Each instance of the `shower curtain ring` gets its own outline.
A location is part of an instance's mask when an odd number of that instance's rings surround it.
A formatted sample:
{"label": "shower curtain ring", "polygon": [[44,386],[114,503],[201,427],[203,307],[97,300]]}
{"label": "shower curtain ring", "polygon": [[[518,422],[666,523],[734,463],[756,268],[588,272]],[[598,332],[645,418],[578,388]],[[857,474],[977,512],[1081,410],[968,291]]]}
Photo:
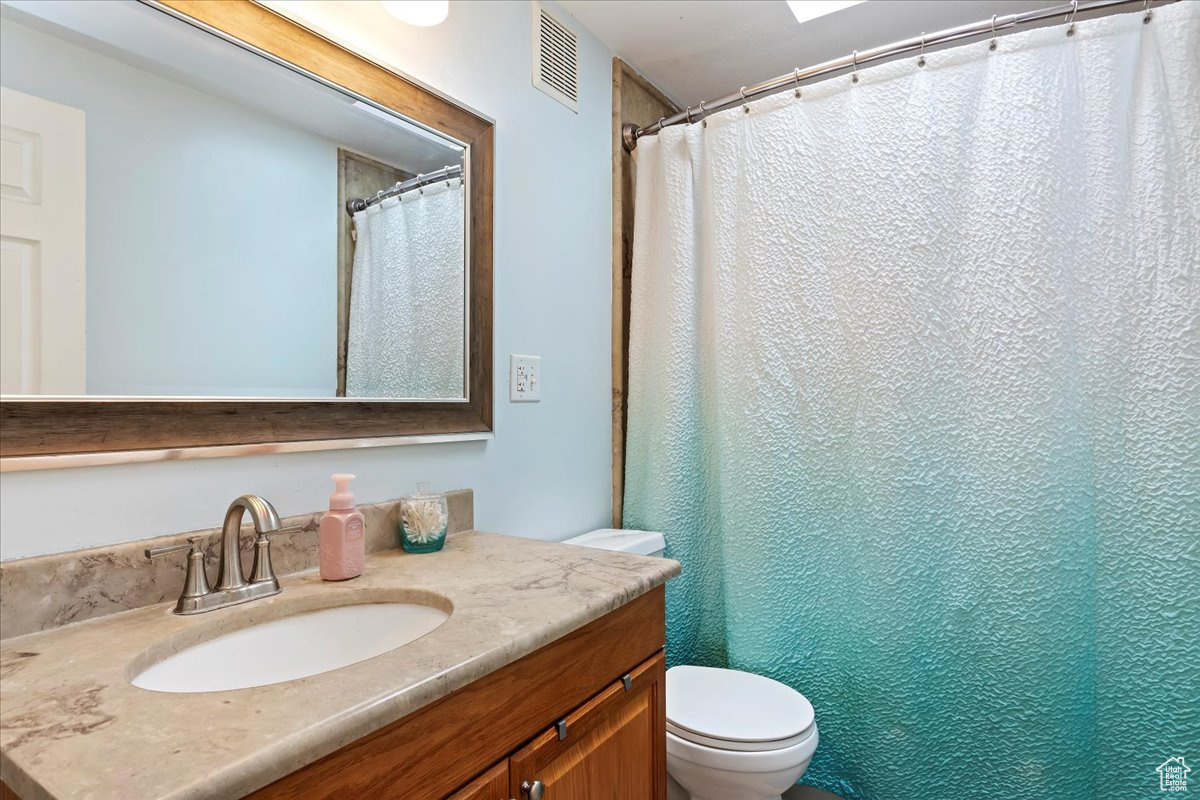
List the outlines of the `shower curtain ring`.
{"label": "shower curtain ring", "polygon": [[1151,0],[1144,0],[1143,11],[1144,9],[1143,24],[1149,24],[1153,18],[1153,12],[1151,8]]}
{"label": "shower curtain ring", "polygon": [[746,95],[746,87],[744,86],[739,89],[739,92],[743,101],[743,109],[744,113],[750,113],[750,109]]}
{"label": "shower curtain ring", "polygon": [[1075,34],[1075,16],[1077,12],[1078,4],[1078,0],[1072,0],[1071,5],[1071,9],[1065,21],[1070,22],[1066,33],[1069,38]]}
{"label": "shower curtain ring", "polygon": [[685,106],[685,116],[687,124],[690,125],[692,124],[691,113],[690,106]]}
{"label": "shower curtain ring", "polygon": [[921,41],[919,53],[919,57],[917,63],[917,67],[924,67],[926,64],[926,60],[923,53],[925,45],[926,32],[921,32]]}
{"label": "shower curtain ring", "polygon": [[660,132],[665,126],[665,117],[661,117],[658,121],[658,125]]}
{"label": "shower curtain ring", "polygon": [[995,13],[991,19],[991,40],[989,46],[989,50],[994,51],[997,49],[998,45],[996,38],[995,27],[997,16]]}
{"label": "shower curtain ring", "polygon": [[707,128],[707,120],[706,118],[708,113],[705,107],[705,101],[700,101],[699,105],[699,109],[701,114],[701,123],[703,128]]}
{"label": "shower curtain ring", "polygon": [[859,77],[857,71],[857,55],[858,51],[854,49],[852,56],[852,65],[853,69],[852,74],[852,82],[856,84],[859,82]]}
{"label": "shower curtain ring", "polygon": [[796,68],[794,72],[795,87],[794,94],[795,98],[801,98],[802,94],[801,92],[800,79],[800,69]]}

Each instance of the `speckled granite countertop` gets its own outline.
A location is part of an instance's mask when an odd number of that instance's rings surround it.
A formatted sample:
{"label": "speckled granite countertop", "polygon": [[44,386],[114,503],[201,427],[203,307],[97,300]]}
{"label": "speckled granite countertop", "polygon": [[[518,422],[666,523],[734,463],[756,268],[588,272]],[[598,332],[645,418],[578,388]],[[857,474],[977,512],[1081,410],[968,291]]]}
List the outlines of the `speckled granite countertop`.
{"label": "speckled granite countertop", "polygon": [[[187,798],[237,797],[266,785],[530,653],[660,585],[681,570],[675,561],[468,531],[450,536],[442,553],[416,556],[394,551],[369,555],[365,574],[347,583],[324,583],[313,572],[282,579],[283,593],[274,597],[189,618],[170,614],[173,604],[156,605],[4,641],[0,651],[0,777],[25,800],[88,798],[183,800]],[[318,607],[384,600],[422,602],[453,605],[452,617],[431,633],[395,651],[332,672],[265,687],[200,694],[166,694],[138,689],[127,682],[134,665],[143,666],[190,644],[261,621]]]}

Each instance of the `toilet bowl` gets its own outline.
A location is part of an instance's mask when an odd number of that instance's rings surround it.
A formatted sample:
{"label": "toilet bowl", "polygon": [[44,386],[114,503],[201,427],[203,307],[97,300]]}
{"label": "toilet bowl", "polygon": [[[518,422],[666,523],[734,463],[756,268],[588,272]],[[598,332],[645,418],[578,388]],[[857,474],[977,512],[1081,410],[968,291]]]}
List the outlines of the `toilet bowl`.
{"label": "toilet bowl", "polygon": [[799,692],[769,678],[741,671],[693,666],[676,666],[667,671],[667,772],[687,792],[690,800],[776,800],[803,775],[820,741],[812,705]]}
{"label": "toilet bowl", "polygon": [[[667,744],[667,771],[673,781],[687,793],[688,800],[776,800],[802,776],[813,756],[819,740],[813,707],[801,693],[772,679],[742,671],[694,666],[675,666],[667,671],[666,690]],[[564,543],[661,557],[665,544],[661,533],[604,529],[568,539]]]}

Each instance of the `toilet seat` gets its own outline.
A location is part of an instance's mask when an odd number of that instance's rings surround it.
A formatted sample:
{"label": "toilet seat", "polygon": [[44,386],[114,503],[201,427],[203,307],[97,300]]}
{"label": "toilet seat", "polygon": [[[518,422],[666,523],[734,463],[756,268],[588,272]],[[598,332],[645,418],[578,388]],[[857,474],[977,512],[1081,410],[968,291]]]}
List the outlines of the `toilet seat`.
{"label": "toilet seat", "polygon": [[706,736],[678,727],[668,720],[667,725],[667,731],[674,736],[687,741],[710,748],[719,750],[743,752],[766,752],[789,748],[803,742],[812,736],[814,726],[811,725],[800,733],[786,739],[755,742],[746,742],[732,741]]}
{"label": "toilet seat", "polygon": [[802,694],[779,682],[759,675],[733,670],[693,666],[676,666],[667,671],[667,729],[670,734],[701,746],[718,750],[744,752],[767,752],[792,748],[813,736],[815,724],[815,715],[811,704]]}
{"label": "toilet seat", "polygon": [[766,773],[794,768],[808,763],[819,744],[819,732],[814,724],[802,740],[785,748],[753,752],[711,747],[682,738],[668,732],[667,737],[668,768],[678,781],[677,771],[671,771],[671,763],[682,761],[730,773]]}

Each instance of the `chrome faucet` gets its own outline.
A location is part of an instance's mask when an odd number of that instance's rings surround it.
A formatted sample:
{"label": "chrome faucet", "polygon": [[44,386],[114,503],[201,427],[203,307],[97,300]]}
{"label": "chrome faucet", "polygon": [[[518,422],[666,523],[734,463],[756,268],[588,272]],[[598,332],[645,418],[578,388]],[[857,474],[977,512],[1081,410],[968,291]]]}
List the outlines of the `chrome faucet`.
{"label": "chrome faucet", "polygon": [[[170,545],[145,549],[145,556],[150,559],[176,552],[189,551],[185,584],[173,613],[184,615],[197,614],[277,594],[282,590],[273,571],[270,552],[270,535],[298,531],[299,527],[281,528],[278,513],[268,501],[255,495],[243,495],[232,502],[227,511],[223,526],[217,586],[210,590],[204,563],[204,537],[189,537],[188,544]],[[255,528],[254,558],[249,581],[244,577],[240,552],[240,537],[243,515],[248,512]]]}

